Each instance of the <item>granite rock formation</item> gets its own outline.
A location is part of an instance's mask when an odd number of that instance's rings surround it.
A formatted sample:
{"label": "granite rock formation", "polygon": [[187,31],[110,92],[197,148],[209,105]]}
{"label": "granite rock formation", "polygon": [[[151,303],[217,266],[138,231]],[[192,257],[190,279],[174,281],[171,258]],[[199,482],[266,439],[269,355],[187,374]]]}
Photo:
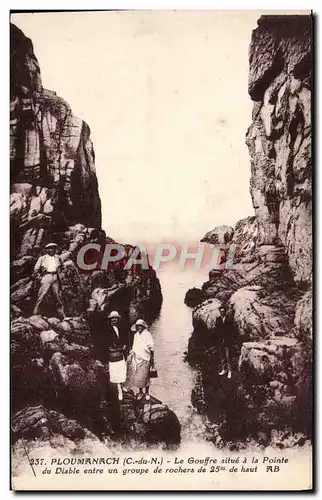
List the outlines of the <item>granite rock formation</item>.
{"label": "granite rock formation", "polygon": [[[54,93],[43,88],[37,59],[34,54],[32,42],[15,26],[11,24],[11,91],[10,114],[11,204],[11,294],[12,402],[13,420],[17,435],[32,439],[55,432],[71,439],[90,431],[100,437],[108,435],[120,421],[120,410],[113,387],[108,384],[108,369],[96,358],[92,338],[93,328],[104,336],[104,323],[107,313],[113,309],[118,309],[127,325],[142,316],[149,322],[158,314],[162,300],[160,284],[152,267],[146,270],[133,266],[126,271],[122,265],[100,269],[102,253],[87,254],[86,263],[97,263],[96,269],[84,270],[77,265],[77,254],[85,243],[99,244],[103,251],[107,243],[115,242],[102,231],[100,201],[94,162],[94,153],[88,125],[74,116],[68,104]],[[48,241],[59,244],[63,265],[59,276],[66,319],[58,318],[56,301],[49,294],[42,306],[41,316],[32,314],[39,286],[33,276],[34,265]],[[180,426],[175,415],[159,402],[153,402],[144,413],[136,412],[137,420],[146,428],[144,421],[149,414],[153,421],[153,439],[157,438],[159,428],[161,441],[165,439],[163,426],[172,421],[175,436],[169,439],[179,440]],[[125,423],[134,406],[123,404],[129,410],[123,410]],[[135,248],[125,244],[127,258]],[[136,436],[145,440],[148,433],[140,431]]]}
{"label": "granite rock formation", "polygon": [[[235,227],[221,226],[210,231],[202,240],[214,244],[226,243],[223,262],[209,273],[209,280],[201,289],[201,302],[193,311],[194,330],[189,345],[188,360],[203,364],[203,375],[209,378],[210,365],[216,367],[212,380],[220,393],[215,347],[210,351],[212,355],[210,364],[204,358],[209,358],[209,341],[215,345],[214,323],[220,303],[224,302],[228,307],[239,335],[236,350],[236,375],[231,382],[236,392],[234,396],[244,410],[253,412],[251,420],[257,433],[266,434],[265,440],[274,427],[300,428],[310,435],[311,379],[312,319],[312,209],[311,116],[312,20],[311,16],[262,16],[253,32],[249,52],[249,94],[254,104],[251,124],[246,135],[246,143],[249,149],[251,168],[250,189],[255,215],[238,222]],[[223,398],[223,404],[228,414],[231,398]],[[299,411],[299,401],[304,402],[305,411]]]}

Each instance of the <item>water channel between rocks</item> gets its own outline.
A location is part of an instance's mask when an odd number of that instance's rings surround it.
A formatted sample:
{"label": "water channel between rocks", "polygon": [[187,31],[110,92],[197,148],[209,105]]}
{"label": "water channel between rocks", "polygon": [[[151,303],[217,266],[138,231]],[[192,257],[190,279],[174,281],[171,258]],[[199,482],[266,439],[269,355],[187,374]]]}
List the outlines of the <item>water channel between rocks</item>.
{"label": "water channel between rocks", "polygon": [[189,267],[181,270],[177,263],[166,263],[158,272],[158,276],[161,283],[163,298],[163,304],[159,316],[152,325],[151,330],[155,343],[155,356],[159,377],[151,381],[151,393],[172,409],[177,415],[182,427],[181,433],[182,445],[193,442],[203,443],[206,439],[205,417],[198,414],[191,401],[191,393],[195,385],[197,373],[184,359],[184,353],[187,349],[190,335],[193,329],[192,324],[192,310],[184,304],[184,298],[188,288],[199,287],[207,280],[209,269],[196,269]]}

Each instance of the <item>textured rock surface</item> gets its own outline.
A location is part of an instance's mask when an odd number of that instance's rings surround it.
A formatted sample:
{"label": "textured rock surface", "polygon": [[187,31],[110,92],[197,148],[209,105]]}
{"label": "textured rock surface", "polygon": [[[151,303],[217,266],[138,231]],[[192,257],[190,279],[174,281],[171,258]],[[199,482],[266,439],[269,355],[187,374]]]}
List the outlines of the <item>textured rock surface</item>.
{"label": "textured rock surface", "polygon": [[[209,409],[214,399],[225,410],[219,418],[217,409],[212,409],[221,422],[228,438],[241,414],[245,415],[259,433],[263,431],[269,442],[273,428],[281,429],[285,426],[310,434],[310,413],[311,403],[312,295],[311,286],[312,264],[311,107],[311,55],[312,20],[310,16],[262,16],[258,22],[258,27],[253,31],[249,54],[249,94],[254,103],[252,121],[246,136],[251,165],[250,191],[255,215],[237,222],[234,229],[222,226],[213,229],[202,240],[212,244],[229,243],[223,252],[223,264],[210,271],[209,280],[201,288],[201,303],[193,311],[194,331],[189,343],[188,360],[198,363],[203,360],[202,371],[205,399]],[[209,341],[220,302],[227,303],[240,337],[235,350],[236,371],[233,381],[226,384],[218,378],[219,364],[218,353],[214,345],[209,351]],[[239,429],[244,438],[252,430]],[[233,411],[229,407],[232,397],[235,401]],[[230,399],[226,397],[225,391],[230,392]]]}
{"label": "textured rock surface", "polygon": [[180,441],[180,436],[181,426],[177,417],[168,407],[152,396],[150,401],[137,401],[132,391],[128,391],[124,396],[124,401],[121,407],[121,426],[123,426],[129,438],[134,438],[146,441],[149,443],[164,442],[168,445],[177,445]]}
{"label": "textured rock surface", "polygon": [[219,307],[221,303],[218,299],[211,299],[204,301],[194,309],[193,314],[193,322],[194,326],[198,329],[203,329],[210,330],[214,328],[216,319],[219,315]]}
{"label": "textured rock surface", "polygon": [[40,438],[47,438],[56,433],[73,440],[79,438],[85,438],[85,433],[81,426],[76,421],[67,419],[64,415],[52,410],[48,410],[40,405],[36,407],[26,407],[22,410],[16,413],[13,417],[12,423],[14,440],[21,438],[31,439]]}
{"label": "textured rock surface", "polygon": [[312,270],[312,233],[311,210],[312,191],[311,184],[311,42],[312,19],[307,16],[293,16],[286,22],[281,19],[263,16],[253,34],[250,50],[250,63],[249,92],[254,101],[253,120],[247,134],[247,143],[250,151],[252,173],[251,180],[251,193],[258,226],[258,244],[283,244],[295,281],[306,283],[310,281]]}
{"label": "textured rock surface", "polygon": [[[13,479],[30,473],[30,466],[26,456],[26,442],[29,457],[33,458],[40,457],[45,457],[49,459],[67,457],[78,459],[84,464],[88,457],[102,457],[117,456],[119,447],[115,443],[115,438],[106,437],[102,441],[87,428],[81,425],[75,420],[66,418],[63,414],[46,408],[41,405],[36,406],[29,406],[14,414],[12,421],[13,432],[12,447],[12,473]],[[126,396],[118,416],[121,422],[122,436],[125,445],[131,441],[132,445],[138,444],[142,447],[142,442],[154,443],[165,442],[172,448],[177,445],[180,439],[180,425],[175,414],[153,397],[150,402],[139,403],[130,391]],[[35,472],[41,471],[39,465],[34,465]],[[102,413],[104,419],[108,409],[104,408]],[[105,427],[109,424],[105,421]]]}
{"label": "textured rock surface", "polygon": [[227,226],[221,225],[223,226],[218,226],[213,230],[208,232],[200,241],[212,244],[225,244],[230,242],[233,236],[234,232],[233,228],[229,227],[231,226]]}
{"label": "textured rock surface", "polygon": [[[150,322],[159,311],[162,300],[160,284],[153,269],[143,270],[135,266],[125,271],[121,264],[100,271],[102,253],[87,254],[86,263],[97,263],[97,268],[92,270],[80,269],[77,263],[77,253],[84,244],[93,243],[101,245],[103,252],[105,244],[114,242],[101,228],[100,201],[94,163],[94,153],[88,125],[74,116],[68,104],[56,94],[43,88],[38,63],[33,51],[32,42],[15,26],[11,24],[11,80],[10,125],[11,195],[11,291],[12,409],[16,414],[13,421],[19,435],[32,439],[57,433],[69,440],[86,435],[87,429],[101,437],[120,426],[120,412],[114,389],[109,383],[108,370],[95,356],[91,337],[95,329],[104,336],[104,326],[107,314],[113,309],[119,310],[127,326],[141,316]],[[57,305],[49,293],[43,303],[40,315],[32,315],[39,286],[32,275],[34,266],[44,247],[49,241],[57,242],[61,251],[62,268],[59,273],[61,292],[66,318],[62,321],[57,316]],[[164,439],[163,425],[176,417],[164,406],[163,417],[156,419],[155,427],[160,427],[160,437]],[[125,245],[127,256],[131,254],[133,247]],[[74,428],[75,432],[64,433],[62,428]],[[175,431],[177,441],[181,433],[178,424]],[[106,399],[108,404],[106,409],[101,406]],[[143,413],[138,419],[144,421]],[[35,429],[42,429],[38,435]],[[97,315],[102,319],[97,322]]]}
{"label": "textured rock surface", "polygon": [[312,313],[312,292],[310,289],[302,298],[302,299],[297,302],[295,314],[295,336],[300,339],[304,344],[313,340],[313,330],[312,320],[313,322]]}
{"label": "textured rock surface", "polygon": [[60,219],[68,225],[81,220],[86,226],[99,228],[101,223],[100,202],[94,164],[94,156],[89,127],[84,122],[73,115],[68,104],[54,92],[43,89],[37,60],[33,52],[32,44],[19,29],[11,25],[11,64],[10,143],[11,175],[14,209],[18,218],[30,227],[39,228],[46,223],[47,217]]}
{"label": "textured rock surface", "polygon": [[277,288],[270,290],[264,287],[254,285],[238,289],[230,298],[230,304],[234,312],[234,320],[241,336],[245,339],[263,339],[275,335],[279,335],[292,334],[292,330],[294,322],[294,306],[301,293],[291,287],[282,290]]}

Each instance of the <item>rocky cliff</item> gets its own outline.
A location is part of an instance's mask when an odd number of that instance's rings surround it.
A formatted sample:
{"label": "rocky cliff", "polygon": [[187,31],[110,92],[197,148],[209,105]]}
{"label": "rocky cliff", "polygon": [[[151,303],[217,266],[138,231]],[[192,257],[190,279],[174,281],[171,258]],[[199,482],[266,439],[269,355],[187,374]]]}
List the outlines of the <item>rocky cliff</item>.
{"label": "rocky cliff", "polygon": [[[310,435],[312,398],[311,389],[312,308],[312,205],[311,116],[312,18],[308,16],[262,16],[253,32],[249,52],[249,94],[254,104],[251,124],[246,134],[251,166],[250,190],[255,214],[237,223],[235,227],[221,226],[210,231],[202,240],[217,245],[225,243],[234,248],[234,265],[239,264],[237,269],[230,268],[227,260],[228,248],[224,253],[227,267],[210,270],[209,278],[200,291],[199,303],[193,312],[194,331],[189,344],[190,361],[202,363],[202,374],[209,381],[210,371],[215,390],[207,400],[211,407],[211,401],[222,401],[222,424],[227,439],[231,438],[240,414],[248,415],[253,425],[241,432],[244,436],[254,433],[266,443],[270,440],[272,429],[299,429]],[[221,383],[218,377],[218,362],[213,329],[219,306],[222,302],[227,304],[239,335],[235,348],[235,374],[232,381],[226,380]],[[232,394],[235,403],[231,409]]]}
{"label": "rocky cliff", "polygon": [[[14,440],[23,436],[29,439],[52,436],[57,433],[70,439],[84,436],[88,430],[100,437],[108,435],[115,426],[144,439],[150,438],[164,440],[164,425],[173,432],[174,439],[178,441],[180,426],[175,416],[170,410],[154,400],[144,408],[137,408],[135,401],[129,394],[121,408],[116,403],[112,386],[107,390],[108,373],[100,361],[95,358],[92,333],[104,335],[104,324],[108,311],[118,308],[127,324],[142,316],[150,322],[159,311],[162,299],[160,284],[153,269],[144,270],[135,266],[128,270],[118,267],[88,271],[79,268],[76,261],[78,251],[85,243],[98,243],[104,248],[106,243],[114,242],[101,228],[100,200],[94,162],[94,153],[88,125],[74,116],[68,104],[54,92],[43,89],[38,62],[33,51],[32,42],[15,26],[11,24],[11,45],[10,49],[11,71],[10,129],[11,189],[11,329],[12,363],[12,411],[17,413],[13,419]],[[60,273],[61,292],[66,318],[58,317],[57,306],[50,293],[44,301],[41,315],[32,315],[39,286],[32,276],[35,263],[49,241],[59,245],[63,267]],[[132,247],[126,245],[126,249],[130,254]],[[141,422],[140,433],[136,426]]]}

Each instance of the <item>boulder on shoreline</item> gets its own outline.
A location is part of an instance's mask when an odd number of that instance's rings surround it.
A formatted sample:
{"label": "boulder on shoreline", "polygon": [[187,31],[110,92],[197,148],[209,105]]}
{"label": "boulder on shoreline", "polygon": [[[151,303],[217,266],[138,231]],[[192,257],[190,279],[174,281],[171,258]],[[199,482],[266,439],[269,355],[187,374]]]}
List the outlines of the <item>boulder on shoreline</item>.
{"label": "boulder on shoreline", "polygon": [[196,307],[202,300],[202,291],[196,287],[189,289],[186,293],[184,301],[184,303],[189,307]]}

